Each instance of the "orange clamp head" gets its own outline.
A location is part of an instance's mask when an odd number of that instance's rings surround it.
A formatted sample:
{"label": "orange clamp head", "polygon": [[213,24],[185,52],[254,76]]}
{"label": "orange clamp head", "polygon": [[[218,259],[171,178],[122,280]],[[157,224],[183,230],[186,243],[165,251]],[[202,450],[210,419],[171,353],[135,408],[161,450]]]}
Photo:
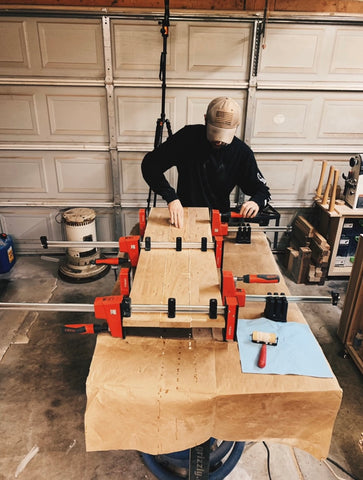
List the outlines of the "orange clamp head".
{"label": "orange clamp head", "polygon": [[212,235],[215,236],[226,236],[228,233],[228,224],[226,223],[222,223],[221,218],[221,216],[219,210],[212,210],[212,226],[211,224],[212,231]]}
{"label": "orange clamp head", "polygon": [[137,265],[140,252],[140,236],[128,236],[124,237],[120,237],[119,240],[119,248],[120,252],[123,252],[128,254],[132,266],[134,267]]}
{"label": "orange clamp head", "polygon": [[124,338],[124,335],[122,325],[122,321],[121,304],[124,296],[106,296],[104,297],[97,297],[94,302],[95,317],[99,319],[103,319],[107,322],[111,335],[114,337]]}

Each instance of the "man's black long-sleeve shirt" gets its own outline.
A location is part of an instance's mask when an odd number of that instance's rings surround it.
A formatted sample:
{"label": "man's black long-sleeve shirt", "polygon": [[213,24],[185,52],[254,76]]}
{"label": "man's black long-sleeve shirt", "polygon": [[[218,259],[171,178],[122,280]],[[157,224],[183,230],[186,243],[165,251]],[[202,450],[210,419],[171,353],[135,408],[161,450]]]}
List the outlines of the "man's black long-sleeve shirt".
{"label": "man's black long-sleeve shirt", "polygon": [[[252,150],[243,142],[235,136],[232,143],[219,149],[214,149],[207,139],[205,125],[191,125],[186,126],[170,137],[156,149],[145,156],[142,163],[142,173],[145,180],[153,191],[159,195],[168,203],[178,198],[184,207],[207,207],[226,212],[230,210],[229,196],[235,185],[239,186],[244,193],[251,196],[250,200],[256,202],[260,208],[266,205],[270,198],[269,189],[258,167]],[[177,192],[171,187],[163,173],[174,166],[177,168],[178,174]]]}

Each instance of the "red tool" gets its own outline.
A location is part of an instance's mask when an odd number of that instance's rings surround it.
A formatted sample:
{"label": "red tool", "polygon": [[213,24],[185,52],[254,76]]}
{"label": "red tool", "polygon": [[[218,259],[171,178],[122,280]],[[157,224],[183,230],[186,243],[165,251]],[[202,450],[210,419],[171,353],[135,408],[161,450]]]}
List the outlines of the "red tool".
{"label": "red tool", "polygon": [[236,281],[241,281],[245,283],[277,283],[281,280],[280,279],[279,275],[271,274],[259,274],[255,275],[246,275],[234,277]]}
{"label": "red tool", "polygon": [[140,209],[139,212],[139,232],[141,237],[143,237],[145,232],[146,226],[146,210],[144,209]]}
{"label": "red tool", "polygon": [[89,263],[99,264],[118,265],[120,265],[127,262],[128,261],[126,258],[118,257],[115,257],[111,258],[100,258],[95,260]]}
{"label": "red tool", "polygon": [[65,333],[89,334],[95,334],[108,331],[108,327],[107,324],[100,325],[98,324],[69,324],[64,326],[63,331]]}
{"label": "red tool", "polygon": [[256,331],[252,331],[252,342],[262,344],[261,349],[259,355],[257,364],[259,368],[263,368],[266,366],[267,356],[267,345],[276,346],[278,341],[275,333],[262,332]]}
{"label": "red tool", "polygon": [[227,306],[226,313],[226,332],[225,337],[226,341],[233,341],[235,338],[236,322],[238,315],[238,307],[243,307],[245,304],[246,294],[244,289],[237,289],[235,283],[233,275],[231,271],[222,271],[222,302]]}

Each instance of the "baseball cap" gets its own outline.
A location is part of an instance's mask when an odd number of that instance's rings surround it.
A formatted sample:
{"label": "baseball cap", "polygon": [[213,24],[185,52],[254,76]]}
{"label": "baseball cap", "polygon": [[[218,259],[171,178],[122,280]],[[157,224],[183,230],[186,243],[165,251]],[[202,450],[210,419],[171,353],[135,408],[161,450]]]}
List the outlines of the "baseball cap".
{"label": "baseball cap", "polygon": [[226,97],[218,97],[212,100],[208,106],[206,115],[207,125],[207,137],[210,142],[214,142],[219,141],[227,144],[231,143],[237,128],[240,123],[241,115],[241,110],[239,105],[232,98]]}

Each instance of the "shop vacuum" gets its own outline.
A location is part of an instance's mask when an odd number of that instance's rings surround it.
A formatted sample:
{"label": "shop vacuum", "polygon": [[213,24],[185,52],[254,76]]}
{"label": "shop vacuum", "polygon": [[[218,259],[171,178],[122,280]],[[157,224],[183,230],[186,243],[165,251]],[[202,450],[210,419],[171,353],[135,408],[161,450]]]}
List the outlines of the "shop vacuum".
{"label": "shop vacuum", "polygon": [[58,271],[59,276],[62,280],[72,283],[87,283],[98,279],[107,274],[110,269],[110,265],[97,265],[93,262],[100,257],[100,250],[94,247],[93,242],[97,241],[95,221],[96,215],[95,210],[88,208],[75,208],[64,211],[62,215],[65,226],[66,236],[68,241],[85,242],[85,248],[67,248],[65,259],[61,264]]}

